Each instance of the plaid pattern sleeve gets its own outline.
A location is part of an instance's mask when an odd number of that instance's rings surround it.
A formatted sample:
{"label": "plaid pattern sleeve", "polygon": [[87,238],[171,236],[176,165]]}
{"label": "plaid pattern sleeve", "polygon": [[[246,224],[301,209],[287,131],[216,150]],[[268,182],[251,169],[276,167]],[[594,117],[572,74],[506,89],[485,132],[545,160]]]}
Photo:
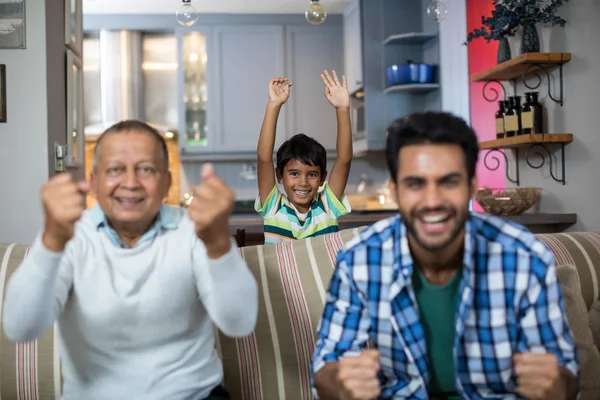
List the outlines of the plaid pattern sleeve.
{"label": "plaid pattern sleeve", "polygon": [[578,360],[571,333],[564,315],[565,309],[560,287],[553,264],[547,267],[542,261],[534,257],[532,261],[532,270],[540,272],[540,279],[533,279],[523,301],[523,315],[520,325],[523,341],[523,347],[527,347],[528,352],[548,352],[554,354],[557,358],[560,366],[564,366],[578,377]]}
{"label": "plaid pattern sleeve", "polygon": [[315,352],[313,358],[313,374],[324,366],[327,362],[338,361],[342,355],[357,354],[364,348],[369,337],[370,318],[360,296],[348,274],[346,257],[345,253],[340,253],[334,273],[330,283],[325,302],[324,312],[318,328],[318,335]]}

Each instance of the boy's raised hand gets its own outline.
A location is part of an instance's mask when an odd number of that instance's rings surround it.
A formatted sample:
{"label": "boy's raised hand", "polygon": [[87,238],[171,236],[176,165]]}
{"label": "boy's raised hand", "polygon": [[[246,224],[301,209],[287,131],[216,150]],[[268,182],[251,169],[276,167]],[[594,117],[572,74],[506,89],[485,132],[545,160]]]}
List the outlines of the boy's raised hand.
{"label": "boy's raised hand", "polygon": [[347,87],[346,77],[342,76],[342,82],[339,81],[336,71],[332,71],[333,78],[326,69],[320,76],[325,86],[325,97],[331,105],[337,109],[344,108],[349,108],[350,104],[350,96]]}
{"label": "boy's raised hand", "polygon": [[276,105],[282,105],[288,100],[290,93],[290,88],[293,84],[287,78],[283,77],[279,77],[271,80],[269,83],[268,93],[269,97],[269,102]]}

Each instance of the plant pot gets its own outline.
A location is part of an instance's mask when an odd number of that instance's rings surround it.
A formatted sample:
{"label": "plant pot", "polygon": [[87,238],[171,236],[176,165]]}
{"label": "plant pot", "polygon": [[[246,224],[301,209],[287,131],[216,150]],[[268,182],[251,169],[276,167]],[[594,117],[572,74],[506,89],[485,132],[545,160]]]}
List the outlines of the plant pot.
{"label": "plant pot", "polygon": [[521,47],[521,54],[532,52],[540,52],[540,46],[538,33],[535,25],[525,25],[522,30]]}
{"label": "plant pot", "polygon": [[503,62],[507,61],[511,59],[511,52],[509,43],[506,37],[502,37],[504,38],[499,39],[499,43],[497,55],[497,63],[499,64]]}

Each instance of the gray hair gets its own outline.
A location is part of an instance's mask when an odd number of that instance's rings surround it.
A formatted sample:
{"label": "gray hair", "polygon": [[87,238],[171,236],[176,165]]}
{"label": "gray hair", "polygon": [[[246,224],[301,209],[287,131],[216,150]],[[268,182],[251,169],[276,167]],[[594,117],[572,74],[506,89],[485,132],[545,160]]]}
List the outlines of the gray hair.
{"label": "gray hair", "polygon": [[147,134],[153,137],[157,142],[160,148],[162,157],[168,170],[169,165],[169,157],[166,142],[158,130],[157,130],[148,124],[138,120],[126,120],[116,123],[110,127],[101,134],[96,142],[94,149],[93,157],[92,170],[95,171],[97,166],[99,150],[102,140],[108,135],[135,131]]}

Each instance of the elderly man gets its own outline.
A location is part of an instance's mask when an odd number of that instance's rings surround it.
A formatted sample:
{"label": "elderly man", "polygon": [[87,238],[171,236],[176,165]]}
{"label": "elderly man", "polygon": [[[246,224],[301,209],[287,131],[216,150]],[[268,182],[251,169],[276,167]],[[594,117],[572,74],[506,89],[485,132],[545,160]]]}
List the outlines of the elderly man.
{"label": "elderly man", "polygon": [[[257,284],[229,237],[228,221],[233,205],[234,195],[224,182],[215,175],[211,166],[205,166],[202,173],[202,184],[195,188],[195,195],[187,211],[162,204],[171,183],[165,142],[155,129],[139,121],[124,121],[108,129],[97,141],[91,182],[76,182],[67,174],[56,175],[43,186],[41,195],[46,221],[29,253],[8,284],[3,316],[5,333],[12,341],[28,341],[40,337],[57,321],[64,382],[62,399],[227,399],[227,393],[220,385],[222,378],[222,365],[215,351],[212,322],[225,334],[235,337],[247,335],[253,330],[257,315]],[[84,211],[84,194],[90,190],[99,202],[93,209]]]}
{"label": "elderly man", "polygon": [[[427,112],[409,116],[391,125],[387,140],[387,159],[391,177],[390,188],[399,206],[399,215],[379,222],[364,231],[342,249],[329,287],[312,365],[314,389],[322,400],[425,399],[507,399],[556,400],[575,399],[578,392],[578,368],[576,348],[566,320],[561,291],[555,272],[553,255],[544,244],[525,228],[500,218],[469,213],[468,204],[477,186],[475,172],[479,149],[475,132],[461,119],[446,113]],[[365,349],[370,338],[376,349]]]}

